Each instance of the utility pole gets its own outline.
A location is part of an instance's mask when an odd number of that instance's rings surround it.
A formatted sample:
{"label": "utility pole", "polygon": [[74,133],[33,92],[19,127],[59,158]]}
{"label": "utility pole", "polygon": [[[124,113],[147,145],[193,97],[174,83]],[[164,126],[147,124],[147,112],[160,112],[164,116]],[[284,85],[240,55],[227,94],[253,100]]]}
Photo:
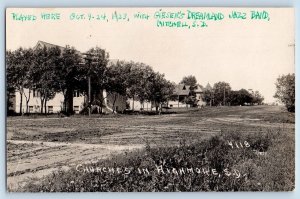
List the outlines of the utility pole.
{"label": "utility pole", "polygon": [[89,118],[91,115],[91,77],[89,73],[88,80],[88,104],[89,114]]}
{"label": "utility pole", "polygon": [[91,115],[91,75],[90,73],[91,63],[93,59],[92,58],[93,55],[88,53],[84,53],[84,58],[86,62],[84,64],[88,63],[89,70],[88,75],[88,108],[89,118]]}
{"label": "utility pole", "polygon": [[[84,56],[83,57],[85,61],[82,65],[88,66],[88,72],[87,76],[88,82],[88,109],[89,117],[91,116],[92,106],[91,108],[92,100],[92,95],[91,88],[92,90],[91,79],[91,70],[92,64],[99,64],[99,61],[96,59],[99,55],[99,53],[83,53]],[[96,99],[96,95],[94,91],[94,100]],[[102,84],[104,83],[104,79],[102,77]],[[103,77],[105,73],[105,70],[102,74]],[[103,97],[103,90],[101,90],[102,94]],[[100,107],[101,109],[102,112],[102,107]],[[102,102],[101,103],[102,105]]]}
{"label": "utility pole", "polygon": [[292,47],[293,48],[294,56],[294,65],[295,63],[295,59],[296,61],[295,56],[295,43],[291,43],[293,44],[289,44],[288,47]]}
{"label": "utility pole", "polygon": [[225,96],[225,92],[226,86],[224,86],[224,94],[223,105],[225,106],[226,97]]}

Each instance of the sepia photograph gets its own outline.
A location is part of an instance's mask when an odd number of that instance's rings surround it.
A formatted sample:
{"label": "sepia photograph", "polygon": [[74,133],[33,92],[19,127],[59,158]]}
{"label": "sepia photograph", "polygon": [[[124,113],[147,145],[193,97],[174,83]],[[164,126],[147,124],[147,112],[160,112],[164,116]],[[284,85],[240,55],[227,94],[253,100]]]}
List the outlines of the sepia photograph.
{"label": "sepia photograph", "polygon": [[95,8],[7,8],[5,33],[6,41],[5,67],[6,77],[6,191],[11,192],[246,192],[268,192],[291,191],[295,190],[295,14],[293,8],[171,7]]}

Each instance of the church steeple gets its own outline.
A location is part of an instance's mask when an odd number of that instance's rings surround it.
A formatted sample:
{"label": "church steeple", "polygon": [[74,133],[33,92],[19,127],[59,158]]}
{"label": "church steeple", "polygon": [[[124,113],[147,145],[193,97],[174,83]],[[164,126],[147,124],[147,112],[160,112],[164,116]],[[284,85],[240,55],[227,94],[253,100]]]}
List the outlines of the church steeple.
{"label": "church steeple", "polygon": [[208,82],[205,88],[207,90],[212,90],[212,88],[210,84]]}

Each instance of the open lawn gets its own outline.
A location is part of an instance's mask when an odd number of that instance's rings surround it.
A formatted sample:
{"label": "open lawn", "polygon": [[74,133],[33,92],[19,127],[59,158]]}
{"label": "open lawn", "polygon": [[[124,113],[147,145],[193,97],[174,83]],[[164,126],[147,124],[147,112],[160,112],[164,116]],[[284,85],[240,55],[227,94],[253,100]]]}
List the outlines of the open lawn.
{"label": "open lawn", "polygon": [[[243,107],[206,107],[202,109],[184,109],[175,114],[152,115],[116,115],[94,116],[90,118],[85,116],[76,116],[67,118],[45,117],[34,118],[30,117],[7,117],[7,185],[9,191],[119,191],[186,191],[213,190],[217,191],[246,190],[292,190],[294,186],[294,159],[295,115],[285,111],[283,107],[275,106]],[[172,182],[167,178],[144,179],[139,177],[139,185],[134,186],[116,187],[116,183],[102,187],[97,186],[93,188],[76,185],[69,187],[68,183],[73,184],[79,178],[81,183],[87,178],[94,182],[93,176],[74,174],[74,170],[78,164],[91,165],[106,161],[102,164],[117,164],[125,166],[132,164],[129,160],[137,159],[134,163],[139,165],[143,164],[152,165],[151,161],[163,162],[182,154],[178,149],[189,152],[184,161],[192,164],[196,161],[190,158],[197,157],[201,153],[201,164],[212,168],[230,166],[243,173],[239,180],[221,183],[215,179],[198,182],[195,177],[182,180],[194,180],[194,183]],[[55,184],[55,178],[58,182],[57,171],[65,181]],[[227,155],[226,165],[219,165]],[[45,187],[44,181],[54,185]],[[146,163],[142,161],[143,157],[150,160]],[[190,187],[180,186],[183,184],[190,184]],[[205,184],[204,182],[215,182],[212,184]],[[275,171],[282,175],[274,175]],[[153,184],[153,186],[148,185],[142,186],[148,183]],[[254,180],[262,178],[259,182]],[[227,153],[222,155],[222,151]],[[127,180],[125,184],[131,182]]]}

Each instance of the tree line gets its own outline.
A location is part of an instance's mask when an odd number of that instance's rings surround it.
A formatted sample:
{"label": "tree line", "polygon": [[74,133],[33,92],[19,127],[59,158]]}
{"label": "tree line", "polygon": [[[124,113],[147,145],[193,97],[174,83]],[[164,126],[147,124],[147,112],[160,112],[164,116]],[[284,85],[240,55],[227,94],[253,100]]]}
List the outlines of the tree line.
{"label": "tree line", "polygon": [[[206,102],[207,105],[214,106],[224,105],[228,106],[251,105],[260,105],[263,103],[264,97],[257,91],[248,90],[244,89],[236,90],[232,90],[230,84],[226,82],[221,81],[214,84],[212,88],[202,88],[203,92],[202,96],[202,100]],[[191,90],[190,95],[185,100],[185,102],[193,106],[197,105],[198,99],[196,97],[195,89],[197,85],[197,80],[195,76],[191,75],[190,76],[186,76],[181,80],[181,84],[189,85]]]}
{"label": "tree line", "polygon": [[[103,93],[104,88],[114,95],[112,105],[114,111],[117,94],[133,99],[132,103],[139,101],[142,105],[146,102],[152,102],[157,112],[163,103],[174,97],[173,92],[176,84],[165,79],[164,74],[154,71],[152,67],[144,63],[139,63],[131,61],[119,61],[113,62],[109,61],[109,53],[105,50],[98,47],[92,48],[85,53],[81,53],[73,47],[67,46],[64,48],[43,46],[45,47],[32,49],[19,48],[13,51],[6,51],[7,97],[7,108],[11,107],[10,95],[18,91],[21,97],[19,107],[22,114],[23,100],[24,96],[26,105],[25,113],[29,113],[29,108],[28,104],[34,92],[40,93],[41,106],[40,113],[46,113],[47,102],[55,97],[56,93],[60,92],[64,95],[63,110],[64,114],[73,114],[73,94],[76,90],[90,98],[84,105],[86,109],[92,105],[98,105],[101,113],[104,106],[105,108]],[[209,89],[203,88],[202,100],[211,106],[228,105],[232,106],[262,104],[264,99],[262,95],[257,91],[243,89],[237,90],[232,90],[229,83],[220,81],[216,83]],[[295,112],[295,74],[279,76],[275,85],[277,90],[274,96],[284,103],[289,111]],[[197,85],[197,80],[195,76],[190,75],[183,78],[180,83],[190,86],[190,94],[183,101],[192,106],[196,106],[199,99],[196,98],[195,89]],[[88,78],[90,78],[91,94],[92,95],[88,96]],[[23,92],[28,88],[30,92]]]}
{"label": "tree line", "polygon": [[[203,88],[204,92],[202,96],[202,100],[205,101],[207,105],[215,106],[222,105],[229,105],[233,106],[242,105],[259,105],[263,104],[264,97],[257,91],[243,89],[237,90],[232,90],[230,84],[225,82],[220,81],[214,84],[212,88]],[[283,104],[289,112],[295,112],[295,75],[293,72],[292,74],[280,75],[277,79],[275,83],[276,91],[273,98],[277,98],[279,102]],[[194,91],[197,84],[197,80],[195,76],[191,75],[190,76],[186,76],[181,80],[181,84],[189,85],[191,90],[190,94],[185,100],[185,102],[194,106],[196,105],[198,100]]]}
{"label": "tree line", "polygon": [[[88,78],[90,78],[91,94],[89,102],[85,102],[86,109],[92,105],[97,105],[102,109],[104,107],[103,88],[112,93],[117,93],[141,102],[142,105],[145,102],[154,102],[157,112],[162,103],[166,102],[173,92],[174,88],[174,84],[164,78],[164,74],[154,71],[152,67],[146,64],[129,61],[123,61],[109,62],[109,53],[105,50],[98,47],[93,48],[82,54],[73,47],[67,46],[64,48],[44,46],[40,48],[32,49],[19,48],[13,51],[6,51],[7,92],[7,97],[8,109],[10,105],[9,97],[13,92],[19,92],[21,97],[19,113],[22,113],[23,101],[23,96],[25,97],[26,107],[25,113],[29,112],[28,104],[33,94],[33,91],[39,92],[41,103],[41,113],[46,113],[46,107],[49,100],[53,99],[56,93],[60,92],[64,95],[63,112],[66,114],[73,114],[73,93],[75,90],[86,95],[88,94]],[[29,89],[29,93],[24,92],[26,88]],[[116,94],[113,102],[113,107],[116,100]]]}

